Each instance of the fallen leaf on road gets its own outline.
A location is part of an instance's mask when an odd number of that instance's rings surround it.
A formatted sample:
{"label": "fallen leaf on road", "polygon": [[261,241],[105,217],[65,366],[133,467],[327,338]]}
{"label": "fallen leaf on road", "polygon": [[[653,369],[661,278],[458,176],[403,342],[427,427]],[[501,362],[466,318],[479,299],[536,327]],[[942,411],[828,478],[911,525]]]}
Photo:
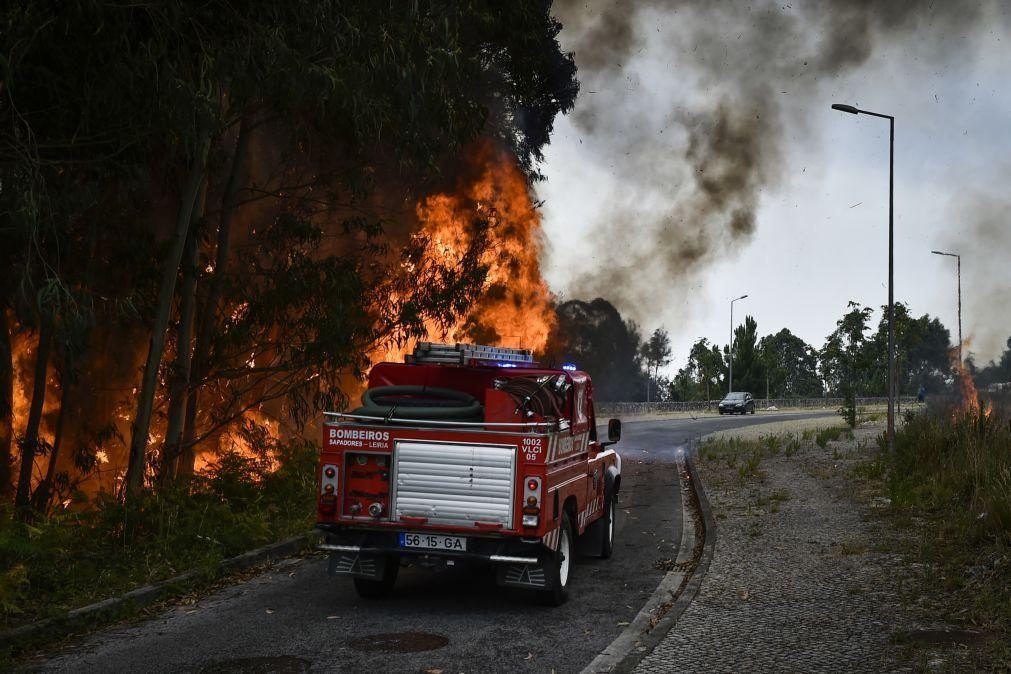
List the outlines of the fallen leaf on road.
{"label": "fallen leaf on road", "polygon": [[623,621],[616,623],[618,627],[619,626],[628,626],[630,623],[626,621]]}
{"label": "fallen leaf on road", "polygon": [[331,620],[337,619],[340,617],[336,615],[331,615],[326,617],[328,618],[326,619]]}
{"label": "fallen leaf on road", "polygon": [[533,655],[532,653],[528,653],[528,655],[523,659],[526,660],[532,660],[534,656]]}
{"label": "fallen leaf on road", "polygon": [[268,614],[272,614],[275,612],[274,609],[271,609],[269,608],[264,611]]}
{"label": "fallen leaf on road", "polygon": [[443,670],[441,669],[436,669],[432,668],[434,669],[428,669],[424,670],[424,674],[443,674]]}

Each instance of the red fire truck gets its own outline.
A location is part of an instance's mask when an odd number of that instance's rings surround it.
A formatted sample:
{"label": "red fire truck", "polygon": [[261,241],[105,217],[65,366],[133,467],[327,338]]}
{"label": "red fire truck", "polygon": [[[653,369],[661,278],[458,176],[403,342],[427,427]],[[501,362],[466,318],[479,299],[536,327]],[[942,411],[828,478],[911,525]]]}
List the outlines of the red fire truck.
{"label": "red fire truck", "polygon": [[613,548],[616,499],[621,485],[620,456],[608,446],[619,441],[621,421],[609,421],[607,442],[598,440],[591,381],[587,375],[567,365],[560,369],[538,367],[529,351],[461,344],[445,345],[425,342],[403,363],[380,363],[371,370],[362,406],[349,412],[327,414],[319,471],[318,528],[326,534],[322,549],[330,552],[330,573],[351,576],[361,597],[379,597],[390,593],[402,564],[441,569],[469,562],[494,563],[499,584],[534,590],[544,602],[557,606],[566,599],[571,567],[575,552],[609,558]]}

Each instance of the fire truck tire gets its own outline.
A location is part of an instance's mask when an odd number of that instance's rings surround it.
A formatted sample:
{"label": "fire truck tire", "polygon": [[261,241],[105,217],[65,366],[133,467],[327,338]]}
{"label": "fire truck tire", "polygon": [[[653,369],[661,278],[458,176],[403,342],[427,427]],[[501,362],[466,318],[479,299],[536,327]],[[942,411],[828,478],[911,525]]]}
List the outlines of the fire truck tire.
{"label": "fire truck tire", "polygon": [[601,524],[603,528],[602,545],[601,547],[600,558],[607,559],[611,557],[613,552],[616,506],[614,495],[608,495],[605,499],[604,510],[604,514],[601,519]]}
{"label": "fire truck tire", "polygon": [[575,541],[571,524],[567,513],[563,512],[561,519],[558,548],[551,556],[549,563],[553,565],[552,571],[553,581],[552,588],[538,591],[538,598],[541,603],[550,606],[560,606],[568,599],[568,588],[575,555]]}
{"label": "fire truck tire", "polygon": [[372,579],[356,577],[353,579],[356,592],[360,597],[370,599],[377,599],[387,597],[391,592],[396,582],[400,566],[399,559],[391,557],[386,560],[383,572],[382,577],[374,580]]}

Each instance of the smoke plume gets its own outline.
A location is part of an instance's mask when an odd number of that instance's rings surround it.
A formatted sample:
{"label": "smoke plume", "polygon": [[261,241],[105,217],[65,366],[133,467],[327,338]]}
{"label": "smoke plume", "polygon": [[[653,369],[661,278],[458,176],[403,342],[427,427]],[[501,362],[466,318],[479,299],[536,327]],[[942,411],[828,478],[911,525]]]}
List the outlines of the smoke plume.
{"label": "smoke plume", "polygon": [[686,290],[710,262],[747,243],[756,231],[758,210],[763,193],[777,186],[788,170],[783,161],[785,141],[803,136],[806,116],[812,106],[827,106],[827,99],[815,97],[826,82],[863,64],[883,41],[913,40],[931,51],[930,58],[948,58],[966,42],[965,31],[977,23],[984,9],[980,3],[851,0],[792,4],[760,0],[749,4],[703,0],[649,0],[625,2],[565,0],[555,4],[564,48],[574,51],[582,89],[572,117],[585,145],[598,161],[622,178],[622,192],[608,196],[608,208],[592,223],[594,239],[616,249],[604,269],[593,269],[573,284],[572,295],[608,297],[641,320],[655,309],[657,287]]}
{"label": "smoke plume", "polygon": [[[961,197],[951,210],[950,220],[956,225],[941,245],[942,249],[962,256],[961,275],[963,327],[963,338],[967,343],[967,353],[972,352],[977,358],[977,364],[982,367],[989,359],[997,360],[1006,348],[1011,328],[1006,318],[1011,307],[1011,297],[1007,277],[1008,251],[1011,251],[1011,231],[1007,224],[1008,213],[1011,208],[1006,196],[975,192]],[[955,261],[945,257],[946,265],[935,259],[937,274],[951,275],[953,281],[956,270]],[[957,325],[952,327],[953,339],[957,339]],[[951,304],[955,302],[954,283],[952,284]]]}

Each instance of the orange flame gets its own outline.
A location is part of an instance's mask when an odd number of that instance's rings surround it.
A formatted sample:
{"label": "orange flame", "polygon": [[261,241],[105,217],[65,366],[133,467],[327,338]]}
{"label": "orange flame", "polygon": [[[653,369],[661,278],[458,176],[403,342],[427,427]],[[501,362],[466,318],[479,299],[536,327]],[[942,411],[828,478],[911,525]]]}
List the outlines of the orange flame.
{"label": "orange flame", "polygon": [[[962,418],[976,419],[981,418],[989,418],[992,412],[992,406],[989,401],[981,400],[978,390],[971,374],[958,356],[961,350],[956,347],[949,352],[953,366],[958,376],[959,389],[961,394],[961,404],[955,409],[954,414],[955,419]],[[963,341],[962,349],[967,350],[971,343],[971,339]]]}
{"label": "orange flame", "polygon": [[[510,154],[487,141],[473,145],[466,159],[472,169],[454,193],[440,193],[423,198],[416,206],[416,214],[421,226],[419,234],[429,239],[428,254],[447,264],[458,262],[470,243],[471,223],[476,217],[484,217],[491,223],[490,244],[481,261],[489,267],[481,298],[469,314],[446,330],[433,322],[426,324],[428,341],[473,342],[543,351],[555,322],[551,294],[541,274],[542,239],[540,215],[536,208],[527,179]],[[414,347],[410,344],[378,350],[372,354],[372,362],[400,360]]]}
{"label": "orange flame", "polygon": [[[416,233],[428,241],[426,254],[447,265],[458,263],[470,244],[475,218],[489,221],[489,244],[480,261],[489,268],[481,295],[471,311],[448,328],[430,321],[425,339],[436,341],[466,341],[543,351],[554,327],[553,298],[541,274],[542,237],[540,217],[527,178],[512,155],[489,140],[474,143],[466,153],[464,174],[453,191],[429,195],[415,203]],[[125,474],[128,442],[134,402],[128,389],[121,395],[107,393],[96,417],[115,426],[115,435],[96,446],[97,470],[80,485],[84,491],[116,491]],[[237,430],[248,420],[266,429],[272,439],[281,437],[280,415],[271,410],[249,410],[238,423],[208,438],[198,450],[195,471],[205,472],[222,452],[237,451],[252,458],[256,452]],[[36,335],[27,330],[11,336],[15,356],[13,427],[16,432],[23,432],[31,400],[31,383]],[[40,435],[45,442],[52,442],[59,403],[59,385],[54,372],[49,378]],[[379,349],[370,355],[372,361],[401,360],[414,344]],[[151,427],[150,445],[153,450],[163,442],[165,430],[164,415],[156,415]],[[35,461],[33,487],[39,483],[49,458],[41,455]],[[60,456],[60,469],[73,470],[71,451],[65,449]],[[158,398],[160,410],[168,387],[163,372]],[[141,363],[130,361],[122,365],[123,372],[130,376]],[[102,364],[94,374],[106,376],[108,364]],[[251,351],[248,357],[250,366],[261,354]]]}

